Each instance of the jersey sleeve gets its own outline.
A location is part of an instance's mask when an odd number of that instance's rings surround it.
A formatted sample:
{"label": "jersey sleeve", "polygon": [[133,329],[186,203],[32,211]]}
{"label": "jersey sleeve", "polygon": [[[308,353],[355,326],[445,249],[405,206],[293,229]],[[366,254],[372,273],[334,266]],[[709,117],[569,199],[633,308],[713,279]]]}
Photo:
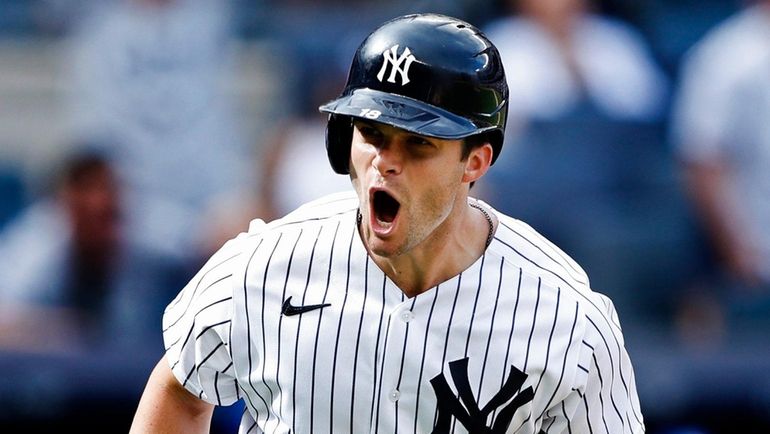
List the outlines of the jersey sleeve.
{"label": "jersey sleeve", "polygon": [[230,335],[232,312],[233,273],[240,262],[242,247],[249,234],[242,234],[226,243],[213,255],[167,307],[163,316],[163,335],[167,359],[176,378],[189,391],[201,399],[216,405],[230,405],[239,399],[239,392],[235,377],[230,346]]}
{"label": "jersey sleeve", "polygon": [[616,310],[610,299],[594,292],[596,305],[600,314],[586,313],[586,327],[581,347],[576,378],[571,392],[565,399],[553,406],[545,413],[541,431],[548,434],[556,434],[574,432],[603,432],[633,434],[643,434],[645,430],[637,393],[634,373],[630,358],[625,348]]}

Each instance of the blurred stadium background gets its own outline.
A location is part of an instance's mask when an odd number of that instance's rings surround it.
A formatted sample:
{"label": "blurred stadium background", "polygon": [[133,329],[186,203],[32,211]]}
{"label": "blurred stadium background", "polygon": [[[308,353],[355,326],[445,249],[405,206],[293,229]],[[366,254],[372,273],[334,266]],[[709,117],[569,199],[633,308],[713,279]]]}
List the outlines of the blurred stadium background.
{"label": "blurred stadium background", "polygon": [[[578,173],[590,172],[598,160],[612,177],[612,188],[576,192],[568,215],[551,223],[574,224],[575,218],[586,232],[564,248],[586,268],[596,287],[614,298],[635,368],[642,408],[650,434],[770,433],[770,331],[762,324],[727,330],[717,309],[682,309],[681,303],[698,304],[697,289],[711,264],[704,237],[681,190],[682,184],[667,136],[667,116],[643,126],[588,121],[569,119],[558,125],[534,125],[529,136],[541,152],[559,156]],[[380,21],[405,13],[433,11],[458,16],[482,27],[505,13],[501,0],[354,1],[338,0],[215,0],[228,4],[232,68],[222,80],[223,90],[233,102],[232,119],[253,162],[247,162],[250,171],[261,171],[259,160],[270,154],[268,136],[276,135],[273,127],[303,114],[325,86],[336,90],[357,42]],[[120,0],[0,0],[0,231],[48,189],[51,173],[79,139],[73,125],[73,83],[68,71],[74,61],[72,37],[95,9]],[[162,352],[158,308],[143,315],[158,335],[145,346],[70,346],[49,340],[67,340],[66,332],[37,334],[33,341],[17,330],[28,326],[10,304],[0,309],[0,432],[30,432],[91,427],[101,432],[126,432],[150,370]],[[596,2],[599,12],[628,22],[644,36],[656,60],[675,87],[683,55],[703,34],[743,6],[738,0],[604,0]],[[242,406],[218,409],[212,433],[234,432]],[[530,192],[532,203],[570,186],[564,178],[543,181],[550,187]],[[43,328],[60,328],[54,317],[37,316]],[[531,171],[536,171],[539,155],[524,154]],[[522,220],[537,219],[536,209],[522,209]],[[261,187],[259,173],[250,186],[257,192]],[[554,234],[573,231],[566,226],[552,229]],[[176,282],[186,281],[190,273],[183,272]],[[323,147],[323,136],[317,136],[318,147]],[[171,287],[165,301],[179,288]]]}

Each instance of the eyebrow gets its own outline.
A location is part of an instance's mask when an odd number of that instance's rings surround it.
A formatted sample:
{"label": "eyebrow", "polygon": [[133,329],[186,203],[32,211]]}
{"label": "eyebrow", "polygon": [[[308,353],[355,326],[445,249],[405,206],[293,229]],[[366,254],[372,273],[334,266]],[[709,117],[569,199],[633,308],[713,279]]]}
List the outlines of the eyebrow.
{"label": "eyebrow", "polygon": [[381,133],[383,133],[383,128],[390,127],[402,131],[404,135],[411,137],[419,138],[427,142],[436,145],[438,144],[434,141],[442,139],[424,135],[386,124],[374,121],[363,119],[357,118],[353,118],[353,124],[354,126],[358,125],[367,127],[372,128],[376,130]]}
{"label": "eyebrow", "polygon": [[378,128],[377,123],[372,121],[360,119],[354,119],[353,122],[354,125],[359,124],[374,128]]}

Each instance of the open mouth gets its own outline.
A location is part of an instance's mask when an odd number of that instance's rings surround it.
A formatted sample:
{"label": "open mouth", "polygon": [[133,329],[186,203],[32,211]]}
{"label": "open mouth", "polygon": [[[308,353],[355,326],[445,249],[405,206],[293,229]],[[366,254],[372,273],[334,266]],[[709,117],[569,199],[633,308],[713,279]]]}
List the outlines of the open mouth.
{"label": "open mouth", "polygon": [[377,220],[384,223],[392,223],[395,219],[398,213],[400,206],[399,202],[388,193],[382,190],[374,192],[372,199],[372,203],[374,214]]}

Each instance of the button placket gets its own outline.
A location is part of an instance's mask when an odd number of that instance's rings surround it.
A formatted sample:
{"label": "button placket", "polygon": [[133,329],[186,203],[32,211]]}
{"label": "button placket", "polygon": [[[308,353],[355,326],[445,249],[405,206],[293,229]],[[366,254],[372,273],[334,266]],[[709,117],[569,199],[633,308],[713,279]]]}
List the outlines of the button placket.
{"label": "button placket", "polygon": [[395,403],[396,402],[400,399],[400,395],[401,395],[400,391],[396,389],[394,389],[389,393],[388,397],[390,401]]}
{"label": "button placket", "polygon": [[404,322],[407,323],[414,319],[414,314],[411,310],[405,309],[399,314],[399,318]]}

